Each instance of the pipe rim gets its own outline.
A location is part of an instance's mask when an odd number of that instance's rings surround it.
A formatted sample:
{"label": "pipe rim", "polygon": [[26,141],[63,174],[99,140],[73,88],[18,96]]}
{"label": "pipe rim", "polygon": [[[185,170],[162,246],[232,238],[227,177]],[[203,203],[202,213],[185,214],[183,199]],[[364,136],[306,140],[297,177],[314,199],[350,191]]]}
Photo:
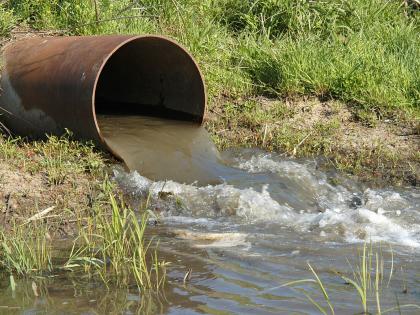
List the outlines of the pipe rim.
{"label": "pipe rim", "polygon": [[120,49],[127,44],[140,39],[151,38],[159,39],[167,42],[175,46],[188,56],[193,63],[201,80],[202,84],[204,100],[203,113],[202,117],[200,118],[199,123],[202,124],[204,120],[204,116],[207,109],[207,92],[204,77],[197,62],[193,57],[191,53],[182,45],[176,41],[170,38],[165,36],[149,34],[139,35],[130,37],[119,44],[104,58],[102,63],[97,72],[94,83],[93,87],[91,103],[92,114],[96,130],[100,141],[106,148],[111,154],[122,160],[122,157],[109,147],[104,138],[102,134],[97,120],[96,113],[96,94],[97,86],[99,79],[102,74],[104,68],[112,56]]}

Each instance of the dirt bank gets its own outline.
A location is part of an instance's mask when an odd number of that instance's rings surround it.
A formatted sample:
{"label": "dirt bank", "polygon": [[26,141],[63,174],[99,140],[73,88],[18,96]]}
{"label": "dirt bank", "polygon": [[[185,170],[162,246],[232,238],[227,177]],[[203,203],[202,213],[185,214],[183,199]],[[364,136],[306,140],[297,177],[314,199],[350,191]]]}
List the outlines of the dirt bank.
{"label": "dirt bank", "polygon": [[406,113],[396,111],[392,119],[383,119],[374,113],[359,112],[350,106],[338,101],[331,100],[323,101],[317,98],[273,99],[256,97],[252,98],[232,100],[222,97],[211,104],[206,119],[206,126],[214,135],[215,140],[221,148],[237,145],[244,146],[257,146],[282,152],[288,156],[325,156],[329,165],[367,181],[382,185],[390,184],[405,185],[419,185],[420,173],[420,121],[415,117],[409,117]]}
{"label": "dirt bank", "polygon": [[42,142],[30,142],[18,139],[10,139],[0,136],[0,227],[11,228],[16,224],[23,224],[30,219],[37,220],[46,220],[51,229],[51,233],[62,238],[72,234],[84,222],[84,218],[92,214],[97,207],[108,207],[110,197],[104,193],[107,189],[106,172],[105,155],[97,151],[91,146],[72,141],[67,136],[60,138],[52,137]]}

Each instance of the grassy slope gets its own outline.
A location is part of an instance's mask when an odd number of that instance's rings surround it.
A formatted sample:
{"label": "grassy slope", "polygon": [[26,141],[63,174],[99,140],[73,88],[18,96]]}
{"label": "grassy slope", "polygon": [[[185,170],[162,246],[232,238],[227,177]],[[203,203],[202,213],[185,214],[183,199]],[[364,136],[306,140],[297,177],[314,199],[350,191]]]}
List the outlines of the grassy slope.
{"label": "grassy slope", "polygon": [[[403,169],[395,172],[395,178],[404,177],[408,168],[409,181],[415,184],[418,176],[416,167],[407,166],[418,163],[419,158],[416,147],[416,139],[409,139],[408,151],[399,157],[400,147],[387,149],[386,135],[398,133],[418,134],[418,120],[420,116],[420,15],[415,9],[401,5],[401,1],[361,0],[342,1],[270,0],[251,1],[235,0],[146,0],[142,1],[124,0],[118,1],[96,0],[8,0],[0,11],[0,34],[6,35],[17,24],[37,29],[58,29],[67,34],[85,35],[119,33],[158,33],[173,37],[184,44],[198,60],[206,76],[210,100],[208,126],[221,145],[228,134],[230,144],[258,145],[299,155],[324,154],[345,170],[360,174],[377,172],[379,162],[383,170],[401,164]],[[362,143],[354,150],[342,149],[338,135],[345,121],[339,119],[341,111],[332,119],[321,119],[316,125],[310,124],[297,128],[288,123],[298,114],[296,110],[307,97],[317,98],[329,113],[331,100],[344,104],[346,111],[350,111],[351,117],[347,122],[357,122],[362,128],[384,128],[384,142],[373,146],[386,148],[372,153],[372,143]],[[400,127],[395,130],[388,128],[389,124]],[[240,134],[241,129],[246,135],[245,140]],[[371,133],[366,129],[363,138]],[[316,110],[309,105],[309,112]]]}

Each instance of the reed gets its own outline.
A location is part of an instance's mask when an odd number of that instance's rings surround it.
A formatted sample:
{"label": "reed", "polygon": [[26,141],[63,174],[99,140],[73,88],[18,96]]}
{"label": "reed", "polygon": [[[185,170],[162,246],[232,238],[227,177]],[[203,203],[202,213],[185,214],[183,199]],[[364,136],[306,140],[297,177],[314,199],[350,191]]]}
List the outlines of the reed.
{"label": "reed", "polygon": [[145,240],[145,232],[147,227],[148,215],[145,211],[140,220],[135,213],[122,202],[118,203],[114,196],[110,193],[109,200],[111,208],[111,213],[103,212],[100,207],[93,218],[89,218],[87,223],[80,232],[79,237],[74,244],[69,260],[65,263],[64,268],[75,270],[82,268],[86,272],[99,277],[106,285],[129,286],[134,282],[138,288],[158,291],[164,286],[166,275],[166,262],[159,260],[156,249],[152,250],[151,247],[153,240]]}
{"label": "reed", "polygon": [[79,229],[71,246],[58,249],[54,247],[50,240],[48,225],[48,220],[41,217],[37,220],[21,222],[16,221],[12,229],[0,231],[0,270],[20,276],[35,276],[71,272],[83,274],[93,278],[102,280],[108,288],[112,286],[122,287],[137,286],[140,290],[158,291],[164,286],[166,279],[166,269],[167,263],[159,259],[153,239],[148,239],[145,235],[148,219],[147,211],[140,217],[121,200],[117,201],[113,194],[113,186],[106,177],[102,186],[103,193],[108,194],[108,202],[95,203],[90,215],[86,217],[79,215],[78,219]]}
{"label": "reed", "polygon": [[4,270],[10,273],[15,273],[21,276],[29,274],[39,274],[48,273],[53,270],[52,257],[52,247],[48,239],[48,230],[46,225],[37,223],[30,223],[26,225],[15,225],[11,231],[0,231],[0,270]]}
{"label": "reed", "polygon": [[[385,309],[383,309],[381,302],[381,295],[385,287],[389,287],[391,281],[394,274],[394,254],[391,246],[390,248],[391,256],[391,260],[388,272],[388,280],[384,286],[384,279],[386,271],[382,247],[375,249],[372,243],[365,243],[358,254],[358,262],[353,266],[348,262],[350,268],[352,272],[352,276],[350,277],[337,272],[336,274],[349,285],[353,287],[360,299],[360,303],[362,310],[361,314],[374,314],[380,315],[407,308],[416,309],[420,309],[420,305],[412,304],[399,305],[397,300],[397,306]],[[301,291],[313,305],[317,308],[319,312],[325,315],[330,314],[335,315],[334,304],[327,292],[327,288],[322,281],[318,274],[308,261],[309,269],[314,277],[310,278],[293,281],[284,284],[279,287],[290,286],[295,286],[303,284],[316,284],[328,307],[323,306],[318,302],[308,293],[304,290]],[[370,301],[373,305],[369,305]]]}

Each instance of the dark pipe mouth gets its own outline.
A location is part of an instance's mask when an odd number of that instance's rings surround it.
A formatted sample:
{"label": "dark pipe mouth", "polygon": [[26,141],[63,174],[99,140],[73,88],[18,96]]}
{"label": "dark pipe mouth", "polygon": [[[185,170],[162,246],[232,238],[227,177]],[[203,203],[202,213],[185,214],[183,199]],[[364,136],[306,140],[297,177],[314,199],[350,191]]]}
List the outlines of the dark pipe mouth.
{"label": "dark pipe mouth", "polygon": [[151,35],[131,37],[119,45],[105,58],[99,70],[95,81],[92,98],[93,102],[92,107],[96,128],[101,141],[113,154],[118,155],[109,148],[104,139],[96,116],[101,114],[124,115],[146,115],[174,119],[178,119],[202,123],[206,106],[206,94],[204,80],[197,64],[191,55],[181,45],[170,39],[161,36]]}

